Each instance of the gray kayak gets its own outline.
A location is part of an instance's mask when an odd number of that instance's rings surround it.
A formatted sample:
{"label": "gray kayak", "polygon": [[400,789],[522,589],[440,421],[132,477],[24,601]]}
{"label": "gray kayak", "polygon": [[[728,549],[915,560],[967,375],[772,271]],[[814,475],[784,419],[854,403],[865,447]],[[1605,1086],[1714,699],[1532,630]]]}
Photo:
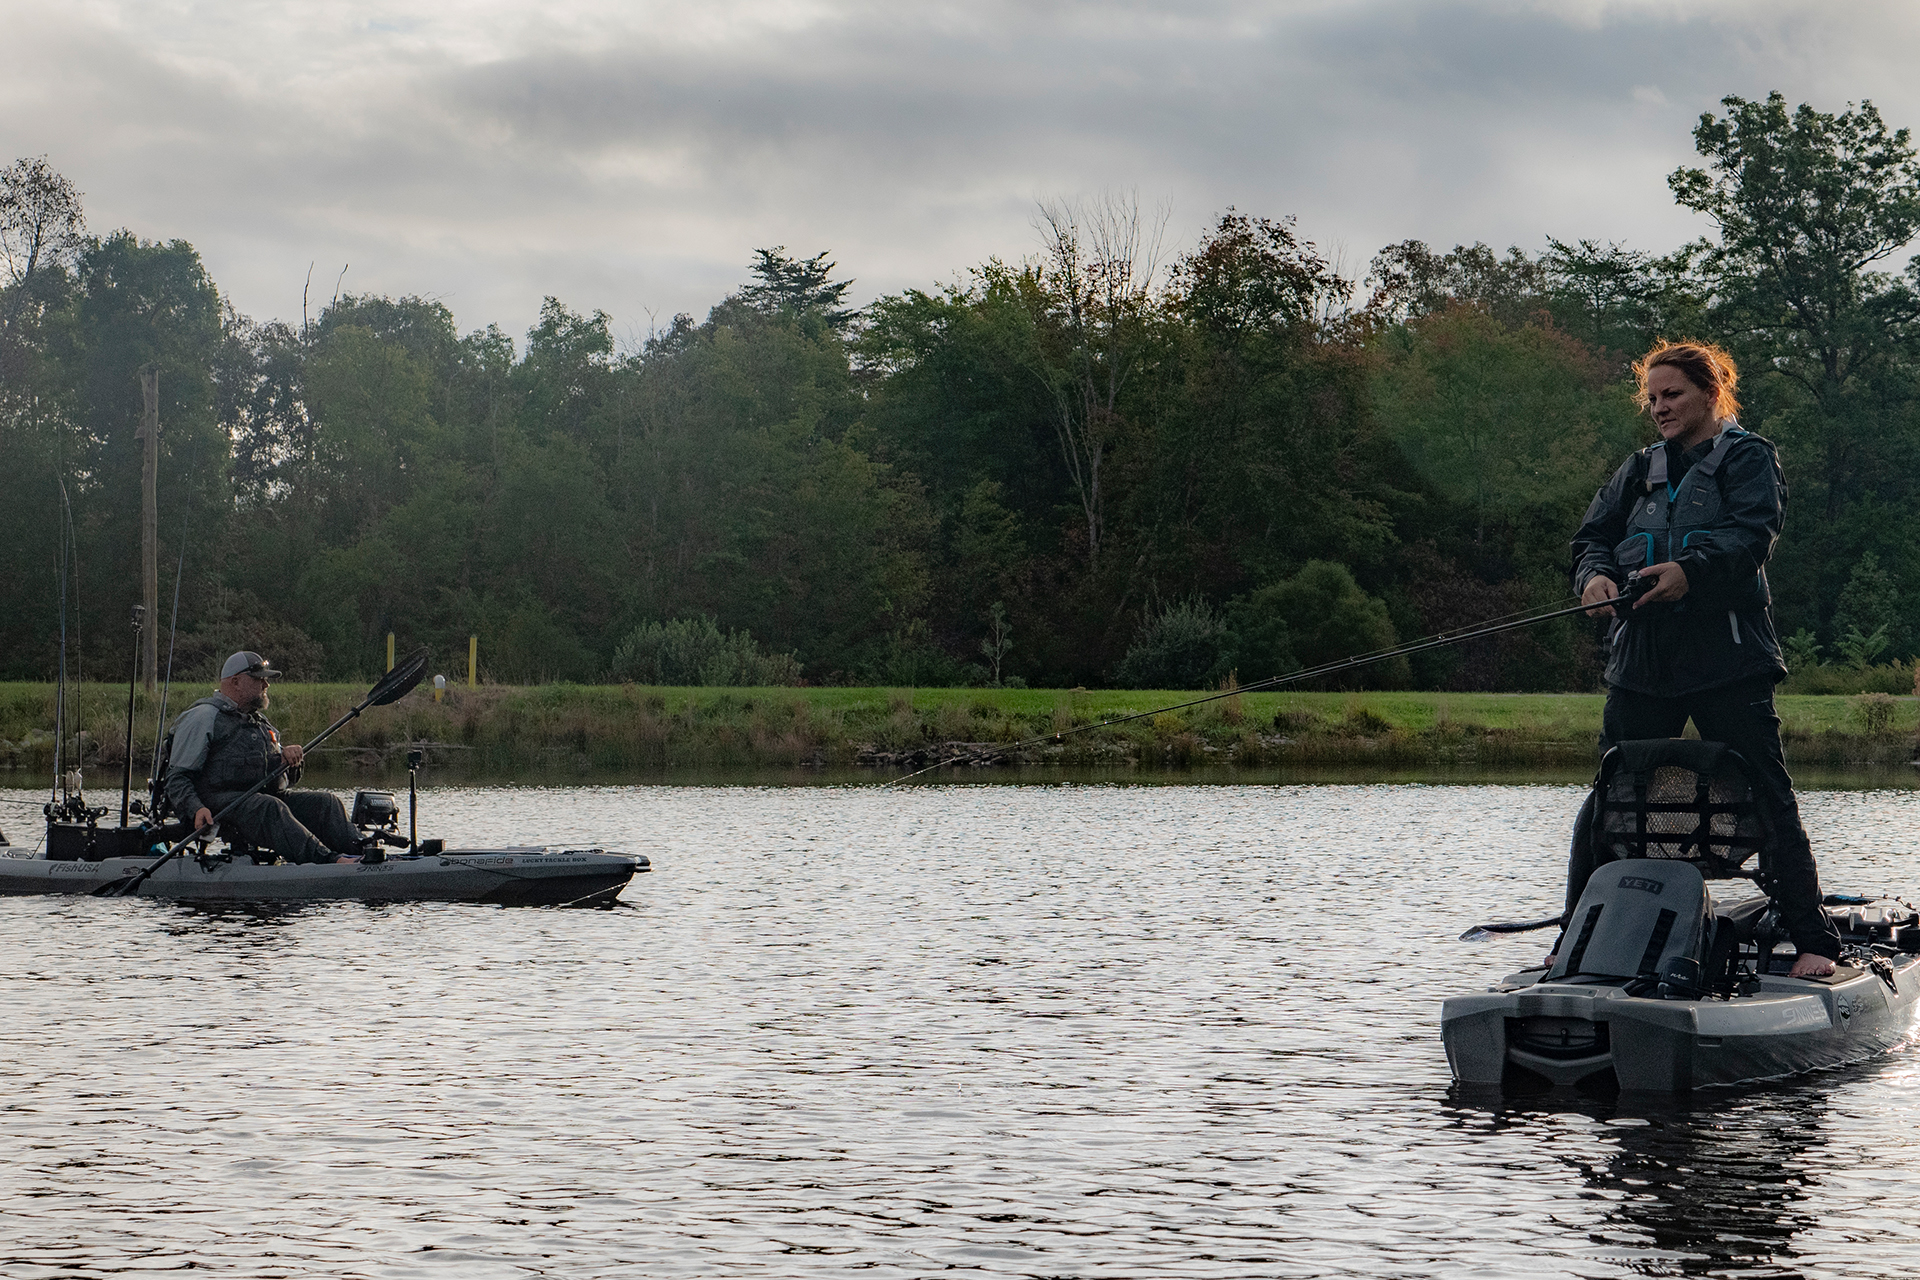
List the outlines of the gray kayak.
{"label": "gray kayak", "polygon": [[1511,973],[1484,991],[1447,998],[1442,1005],[1441,1034],[1454,1079],[1462,1086],[1528,1091],[1560,1087],[1666,1093],[1768,1080],[1847,1064],[1884,1051],[1911,1036],[1920,1007],[1920,955],[1910,954],[1917,920],[1914,908],[1896,899],[1829,898],[1826,910],[1844,940],[1843,960],[1830,978],[1791,979],[1791,948],[1764,898],[1721,904],[1710,899],[1698,871],[1683,861],[1645,859],[1616,861],[1596,870],[1573,914],[1554,967]]}
{"label": "gray kayak", "polygon": [[[651,869],[646,856],[610,853],[600,849],[562,849],[538,846],[510,846],[395,855],[378,862],[331,864],[262,864],[243,854],[178,855],[139,886],[139,897],[214,902],[281,902],[314,900],[459,901],[514,905],[596,905],[610,903],[635,874]],[[49,859],[37,851],[0,844],[0,895],[87,894],[151,864],[151,857]]]}

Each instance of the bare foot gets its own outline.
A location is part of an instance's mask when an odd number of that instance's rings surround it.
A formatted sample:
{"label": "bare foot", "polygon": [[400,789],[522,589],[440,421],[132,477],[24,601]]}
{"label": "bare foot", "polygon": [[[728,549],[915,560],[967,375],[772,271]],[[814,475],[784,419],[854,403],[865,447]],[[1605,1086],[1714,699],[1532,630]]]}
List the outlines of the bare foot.
{"label": "bare foot", "polygon": [[1812,953],[1799,953],[1788,975],[1795,978],[1813,978],[1831,976],[1835,971],[1835,962],[1827,957]]}
{"label": "bare foot", "polygon": [[360,855],[338,855],[335,860],[335,864],[350,863],[358,863],[362,861]]}

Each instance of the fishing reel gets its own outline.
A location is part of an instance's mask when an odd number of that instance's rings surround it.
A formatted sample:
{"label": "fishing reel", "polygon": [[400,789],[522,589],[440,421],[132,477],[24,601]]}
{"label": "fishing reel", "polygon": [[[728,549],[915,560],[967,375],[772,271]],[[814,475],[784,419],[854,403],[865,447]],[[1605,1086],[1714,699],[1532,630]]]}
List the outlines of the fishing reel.
{"label": "fishing reel", "polygon": [[59,803],[49,803],[42,806],[44,814],[50,822],[59,822],[80,825],[93,825],[109,811],[104,807],[94,808],[87,806],[83,795],[77,791],[72,791]]}
{"label": "fishing reel", "polygon": [[1638,570],[1629,574],[1619,593],[1612,602],[1619,617],[1626,617],[1636,605],[1639,600],[1654,590],[1658,583],[1658,578],[1644,578]]}

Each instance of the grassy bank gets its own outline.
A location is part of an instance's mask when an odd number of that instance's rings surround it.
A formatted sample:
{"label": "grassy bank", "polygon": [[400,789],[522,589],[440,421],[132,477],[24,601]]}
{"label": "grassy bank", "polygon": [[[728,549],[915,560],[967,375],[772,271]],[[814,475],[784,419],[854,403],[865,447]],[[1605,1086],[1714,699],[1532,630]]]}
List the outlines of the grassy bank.
{"label": "grassy bank", "polygon": [[[409,743],[424,742],[434,770],[497,776],[519,773],[650,773],[685,767],[869,765],[878,772],[901,771],[962,750],[959,743],[991,748],[1152,709],[1196,695],[1173,692],[1057,690],[707,689],[552,685],[451,690],[440,704],[422,689],[390,707],[374,709],[336,735],[315,757],[319,772],[399,769]],[[1023,762],[1148,769],[1224,765],[1582,766],[1591,761],[1603,700],[1596,694],[1252,693],[1024,749]],[[1913,757],[1920,701],[1875,694],[1864,697],[1785,695],[1779,701],[1789,759],[1794,765],[1833,768],[1906,762]],[[53,690],[45,684],[0,684],[0,768],[31,777],[51,769]],[[271,716],[290,740],[305,740],[347,710],[366,691],[363,685],[276,685]],[[89,767],[115,765],[124,759],[125,689],[88,684],[80,700]],[[154,707],[143,694],[136,701],[134,744],[137,766],[147,762],[154,737]],[[176,689],[175,712],[205,691]]]}

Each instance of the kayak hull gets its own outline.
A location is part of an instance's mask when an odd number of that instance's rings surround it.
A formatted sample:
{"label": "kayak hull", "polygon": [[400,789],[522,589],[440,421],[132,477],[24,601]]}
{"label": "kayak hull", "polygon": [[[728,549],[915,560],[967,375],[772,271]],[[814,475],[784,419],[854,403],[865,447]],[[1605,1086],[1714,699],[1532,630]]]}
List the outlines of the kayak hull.
{"label": "kayak hull", "polygon": [[[537,847],[505,847],[394,857],[379,863],[261,865],[244,856],[200,858],[183,853],[142,882],[136,896],[202,902],[278,902],[330,900],[486,902],[503,905],[591,905],[612,900],[636,873],[651,869],[645,856]],[[98,861],[56,860],[14,854],[0,857],[0,895],[87,894],[139,872],[152,858],[109,857]]]}
{"label": "kayak hull", "polygon": [[1629,995],[1622,985],[1541,981],[1539,970],[1510,976],[1488,991],[1448,998],[1442,1006],[1442,1038],[1455,1081],[1469,1087],[1529,1089],[1567,1087],[1672,1093],[1772,1079],[1848,1064],[1882,1052],[1909,1037],[1920,1009],[1920,956],[1902,955],[1883,960],[1884,969],[1842,966],[1828,979],[1759,978],[1758,990],[1724,999],[1679,999]]}

